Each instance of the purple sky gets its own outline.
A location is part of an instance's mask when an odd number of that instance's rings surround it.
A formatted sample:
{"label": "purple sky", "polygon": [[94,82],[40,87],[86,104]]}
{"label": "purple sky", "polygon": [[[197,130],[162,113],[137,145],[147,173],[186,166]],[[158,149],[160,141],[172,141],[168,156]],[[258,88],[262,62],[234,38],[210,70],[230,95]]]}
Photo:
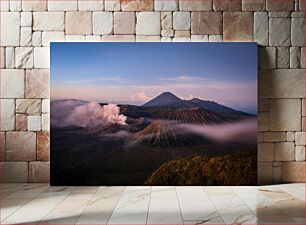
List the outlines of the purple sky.
{"label": "purple sky", "polygon": [[188,99],[196,97],[208,100],[212,100],[235,109],[251,113],[257,113],[257,45],[253,43],[51,43],[51,99],[67,99],[71,98],[92,101],[141,105],[163,92],[169,91],[181,98]]}

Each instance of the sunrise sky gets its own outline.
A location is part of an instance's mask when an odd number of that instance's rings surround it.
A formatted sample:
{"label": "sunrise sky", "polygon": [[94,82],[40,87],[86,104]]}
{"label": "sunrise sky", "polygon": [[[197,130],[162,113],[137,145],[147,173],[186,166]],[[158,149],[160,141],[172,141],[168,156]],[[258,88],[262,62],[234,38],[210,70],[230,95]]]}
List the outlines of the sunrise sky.
{"label": "sunrise sky", "polygon": [[109,103],[141,105],[165,91],[169,91],[183,99],[190,99],[196,97],[207,100],[212,100],[235,109],[255,114],[257,110],[257,45],[253,43],[100,43],[51,43],[51,99],[77,99]]}

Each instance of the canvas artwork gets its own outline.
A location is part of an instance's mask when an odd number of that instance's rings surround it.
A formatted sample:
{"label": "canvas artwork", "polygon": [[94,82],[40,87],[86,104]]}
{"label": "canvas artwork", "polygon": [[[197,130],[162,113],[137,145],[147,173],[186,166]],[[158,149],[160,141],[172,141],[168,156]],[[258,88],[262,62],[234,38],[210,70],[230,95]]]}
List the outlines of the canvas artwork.
{"label": "canvas artwork", "polygon": [[257,45],[253,43],[103,43],[51,43],[51,185],[256,185],[257,181]]}

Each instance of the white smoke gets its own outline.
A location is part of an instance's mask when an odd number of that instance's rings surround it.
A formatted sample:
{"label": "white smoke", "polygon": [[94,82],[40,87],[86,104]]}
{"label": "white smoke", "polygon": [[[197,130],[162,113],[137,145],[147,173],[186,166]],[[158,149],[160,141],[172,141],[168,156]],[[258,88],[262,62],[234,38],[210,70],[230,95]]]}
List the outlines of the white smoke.
{"label": "white smoke", "polygon": [[91,102],[89,103],[83,102],[83,104],[73,104],[68,101],[62,101],[64,102],[57,103],[55,107],[51,106],[53,107],[52,114],[52,120],[51,125],[57,127],[64,127],[73,126],[87,128],[105,127],[114,124],[126,125],[126,121],[127,117],[120,113],[120,108],[115,104],[110,104],[102,106],[96,102]]}

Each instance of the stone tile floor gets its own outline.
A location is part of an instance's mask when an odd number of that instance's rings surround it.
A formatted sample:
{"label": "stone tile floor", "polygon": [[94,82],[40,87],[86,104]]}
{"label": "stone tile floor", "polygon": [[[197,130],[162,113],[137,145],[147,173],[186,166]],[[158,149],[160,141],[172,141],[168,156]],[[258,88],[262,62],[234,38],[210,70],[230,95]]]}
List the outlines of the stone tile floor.
{"label": "stone tile floor", "polygon": [[305,184],[290,184],[254,187],[145,187],[70,187],[51,187],[47,184],[1,184],[1,224],[130,224],[281,224],[305,224]]}

